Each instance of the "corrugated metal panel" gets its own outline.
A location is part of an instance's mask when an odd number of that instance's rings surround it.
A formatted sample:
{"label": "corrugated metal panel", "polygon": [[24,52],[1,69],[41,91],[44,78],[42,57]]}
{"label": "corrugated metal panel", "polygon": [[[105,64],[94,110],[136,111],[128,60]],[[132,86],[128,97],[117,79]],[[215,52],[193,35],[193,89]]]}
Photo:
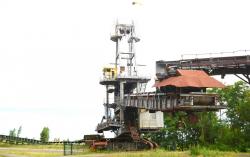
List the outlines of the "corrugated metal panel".
{"label": "corrugated metal panel", "polygon": [[200,70],[177,70],[179,76],[176,76],[168,78],[160,82],[155,83],[155,87],[169,86],[182,87],[190,87],[207,88],[214,88],[214,87],[219,88],[223,88],[225,87],[223,84],[212,77],[208,76],[204,71]]}
{"label": "corrugated metal panel", "polygon": [[141,112],[140,115],[140,129],[147,129],[162,128],[164,126],[163,117],[163,112],[159,111],[158,111],[154,113],[149,113],[149,111],[145,112]]}

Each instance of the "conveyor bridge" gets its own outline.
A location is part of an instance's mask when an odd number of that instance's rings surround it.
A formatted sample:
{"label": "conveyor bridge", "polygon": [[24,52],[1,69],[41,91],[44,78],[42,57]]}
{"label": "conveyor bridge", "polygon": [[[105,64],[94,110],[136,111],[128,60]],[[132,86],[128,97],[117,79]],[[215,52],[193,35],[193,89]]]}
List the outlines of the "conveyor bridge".
{"label": "conveyor bridge", "polygon": [[[156,75],[159,79],[163,79],[167,76],[166,70],[166,66],[170,68],[181,69],[188,69],[203,70],[209,74],[210,75],[221,75],[223,79],[226,74],[232,74],[238,77],[242,80],[250,84],[250,55],[244,55],[240,56],[234,56],[220,57],[200,58],[188,59],[184,59],[173,61],[165,61],[161,60],[156,62]],[[239,75],[241,74],[242,76]]]}

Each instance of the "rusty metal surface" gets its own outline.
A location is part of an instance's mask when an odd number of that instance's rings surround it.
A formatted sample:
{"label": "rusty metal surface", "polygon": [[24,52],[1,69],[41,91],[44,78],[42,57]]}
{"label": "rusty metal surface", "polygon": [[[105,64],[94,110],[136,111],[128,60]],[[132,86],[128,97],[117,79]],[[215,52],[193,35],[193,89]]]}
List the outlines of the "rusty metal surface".
{"label": "rusty metal surface", "polygon": [[216,94],[197,93],[191,94],[174,94],[158,93],[154,93],[156,94],[144,95],[137,94],[130,95],[126,95],[124,99],[124,104],[122,104],[126,107],[133,107],[143,109],[158,111],[169,112],[173,112],[178,110],[181,111],[195,111],[199,110],[200,111],[204,110],[207,111],[211,110],[212,111],[226,108],[226,106],[220,103],[218,99],[218,95]]}
{"label": "rusty metal surface", "polygon": [[242,80],[248,83],[250,83],[250,55],[245,55],[241,56],[237,56],[219,57],[202,58],[186,59],[185,60],[165,61],[161,60],[156,62],[156,67],[157,67],[156,71],[156,75],[158,79],[163,79],[167,75],[165,70],[166,66],[171,67],[173,67],[177,69],[188,69],[199,70],[203,70],[210,75],[221,75],[223,79],[223,77],[228,74],[235,74],[233,75],[241,74],[244,76]]}
{"label": "rusty metal surface", "polygon": [[102,131],[115,130],[121,127],[121,124],[119,122],[113,121],[109,121],[107,122],[103,122],[98,124],[96,130],[97,131],[100,133],[104,132]]}
{"label": "rusty metal surface", "polygon": [[156,87],[170,86],[181,87],[190,87],[207,88],[212,88],[216,87],[217,88],[221,88],[225,87],[224,85],[212,77],[211,77],[201,70],[182,70],[178,69],[177,71],[179,75],[180,76],[176,76],[165,79],[163,81],[159,82],[154,85]]}
{"label": "rusty metal surface", "polygon": [[250,56],[248,55],[244,56],[236,56],[220,57],[202,58],[198,58],[182,60],[170,61],[157,61],[156,64],[166,64],[170,66],[177,66],[178,68],[187,69],[197,69],[210,68],[219,68],[223,67],[227,68],[234,67],[245,67],[249,65],[250,65]]}

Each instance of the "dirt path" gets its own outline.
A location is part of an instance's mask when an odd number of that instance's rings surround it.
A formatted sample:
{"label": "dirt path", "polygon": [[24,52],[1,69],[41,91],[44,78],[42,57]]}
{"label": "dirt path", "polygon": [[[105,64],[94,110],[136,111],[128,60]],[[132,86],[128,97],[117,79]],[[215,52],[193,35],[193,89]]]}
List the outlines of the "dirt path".
{"label": "dirt path", "polygon": [[28,157],[26,156],[17,155],[11,154],[2,154],[0,153],[1,156],[8,157]]}
{"label": "dirt path", "polygon": [[[108,157],[111,155],[107,154],[87,154],[85,155],[79,155],[75,156],[75,155],[69,157]],[[62,156],[60,157],[64,157],[66,156]]]}
{"label": "dirt path", "polygon": [[[85,155],[71,156],[69,157],[108,157],[108,154],[87,154]],[[66,156],[62,156],[60,157],[64,157]]]}
{"label": "dirt path", "polygon": [[10,147],[12,148],[4,147],[0,147],[0,154],[2,150],[3,151],[12,151],[10,150],[14,151],[18,151],[33,152],[44,152],[55,153],[59,153],[64,151],[61,149],[40,149],[26,148],[20,148]]}

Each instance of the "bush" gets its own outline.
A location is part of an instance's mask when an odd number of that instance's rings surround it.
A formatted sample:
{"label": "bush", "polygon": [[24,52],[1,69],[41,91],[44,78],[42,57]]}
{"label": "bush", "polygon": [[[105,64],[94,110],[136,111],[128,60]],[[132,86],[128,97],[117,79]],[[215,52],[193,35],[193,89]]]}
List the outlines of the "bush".
{"label": "bush", "polygon": [[194,147],[190,149],[190,152],[192,156],[196,156],[211,157],[220,156],[224,156],[224,153],[222,152],[220,152],[216,150],[212,150],[204,147],[201,147],[197,146],[199,147]]}
{"label": "bush", "polygon": [[190,150],[190,152],[192,156],[196,156],[200,155],[200,150],[199,146],[195,147],[192,147]]}

